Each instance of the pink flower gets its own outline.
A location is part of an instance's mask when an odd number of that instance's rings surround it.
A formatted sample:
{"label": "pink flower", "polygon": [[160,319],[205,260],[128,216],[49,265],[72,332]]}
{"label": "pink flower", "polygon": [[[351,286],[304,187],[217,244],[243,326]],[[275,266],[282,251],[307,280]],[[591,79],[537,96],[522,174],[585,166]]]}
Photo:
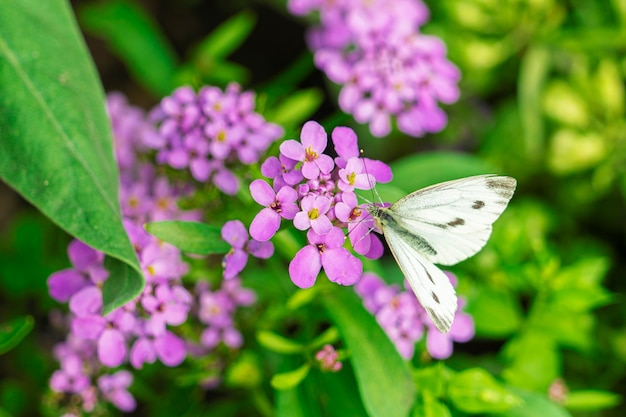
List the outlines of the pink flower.
{"label": "pink flower", "polygon": [[343,285],[353,285],[358,281],[362,273],[362,263],[343,247],[345,236],[340,228],[334,227],[330,232],[324,235],[319,235],[312,230],[308,230],[307,237],[310,244],[299,250],[289,265],[289,274],[295,285],[301,288],[308,288],[313,286],[322,266],[330,281]]}
{"label": "pink flower", "polygon": [[326,196],[308,195],[302,199],[301,204],[302,211],[298,212],[294,218],[294,226],[300,230],[306,230],[310,227],[318,234],[322,235],[330,232],[333,227],[331,221],[326,215],[330,208],[331,201]]}
{"label": "pink flower", "polygon": [[293,188],[286,186],[282,187],[277,194],[264,180],[254,180],[250,186],[250,191],[254,200],[258,203],[266,207],[259,212],[251,223],[250,230],[250,235],[255,239],[262,242],[268,240],[276,233],[280,226],[281,218],[292,220],[298,211],[298,208],[295,202],[298,197],[297,193]]}
{"label": "pink flower", "polygon": [[323,127],[315,121],[307,121],[302,129],[301,136],[301,143],[294,140],[287,140],[280,145],[280,152],[286,157],[303,163],[302,168],[302,173],[305,178],[310,179],[314,179],[318,177],[320,173],[327,174],[331,172],[334,166],[332,159],[327,155],[323,153],[327,145],[327,135]]}

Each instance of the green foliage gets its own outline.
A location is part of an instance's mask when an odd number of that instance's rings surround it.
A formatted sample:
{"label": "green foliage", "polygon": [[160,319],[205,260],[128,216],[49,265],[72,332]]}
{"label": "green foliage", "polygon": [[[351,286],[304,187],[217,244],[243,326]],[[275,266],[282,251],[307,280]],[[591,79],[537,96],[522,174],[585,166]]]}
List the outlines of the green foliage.
{"label": "green foliage", "polygon": [[172,80],[177,66],[177,58],[173,49],[150,16],[135,4],[124,0],[115,0],[102,3],[86,5],[80,9],[79,18],[82,25],[86,31],[104,39],[112,50],[120,57],[127,66],[134,79],[155,94],[160,96],[169,94],[173,86]]}
{"label": "green foliage", "polygon": [[[393,167],[394,181],[376,188],[384,200],[393,201],[417,189],[445,180],[486,173],[500,173],[516,177],[520,185],[508,209],[493,227],[492,237],[478,256],[450,269],[460,278],[457,289],[475,323],[475,343],[454,345],[455,353],[447,362],[432,362],[423,341],[418,344],[416,357],[407,364],[351,289],[330,287],[322,277],[313,289],[295,289],[288,278],[287,264],[304,242],[302,235],[284,229],[273,238],[276,256],[248,267],[242,274],[244,285],[254,289],[260,300],[239,317],[246,345],[243,351],[225,350],[222,357],[189,358],[186,371],[151,364],[139,372],[131,389],[150,415],[251,415],[295,417],[384,416],[445,417],[470,415],[574,417],[623,414],[622,395],[626,368],[625,285],[623,202],[626,197],[626,58],[626,6],[624,1],[595,2],[552,0],[447,0],[427,2],[433,16],[423,31],[443,37],[452,61],[461,68],[463,98],[447,108],[449,127],[444,132],[421,139],[403,138],[396,132],[381,141],[358,132],[367,157],[386,160]],[[67,4],[61,0],[0,2],[0,177],[55,224],[73,236],[106,253],[110,277],[103,288],[106,313],[138,295],[144,283],[119,215],[118,180],[100,84]],[[329,85],[311,85],[317,72],[311,54],[303,50],[265,82],[239,58],[257,52],[245,49],[267,9],[233,3],[219,25],[203,33],[190,45],[176,45],[160,26],[152,4],[144,10],[133,1],[107,0],[95,3],[77,2],[78,18],[85,32],[99,37],[149,95],[147,102],[169,94],[175,86],[261,82],[244,87],[258,92],[257,106],[266,118],[283,126],[286,138],[297,137],[303,121],[322,117],[327,128],[355,122],[336,110],[323,91]],[[45,295],[45,276],[66,266],[66,238],[40,220],[16,220],[6,234],[0,215],[0,315],[0,374],[0,416],[58,415],[55,393],[44,393],[53,369],[45,330],[52,303]],[[221,221],[240,217],[247,225],[259,208],[248,193],[247,183],[262,175],[255,164],[240,173],[244,183],[238,195],[229,198],[203,189],[193,202],[204,207],[210,224],[174,221],[148,223],[145,229],[189,254],[224,255],[231,247],[221,239]],[[208,279],[212,284],[220,281],[219,256],[190,258],[191,269],[186,284]],[[326,344],[336,345],[344,367],[337,373],[322,373],[313,355]],[[402,281],[396,265],[366,263],[392,283]],[[215,391],[200,390],[199,385],[223,376],[224,385]],[[198,2],[180,2],[176,10],[192,13]],[[275,33],[266,47],[275,47]],[[566,392],[557,396],[560,383]]]}
{"label": "green foliage", "polygon": [[230,245],[222,239],[220,227],[212,226],[204,223],[181,221],[161,221],[144,224],[145,229],[150,233],[163,241],[170,243],[185,252],[197,254],[226,254],[230,249]]}
{"label": "green foliage", "polygon": [[29,316],[15,318],[9,322],[0,324],[0,355],[8,351],[18,345],[20,341],[32,331],[34,324],[33,318]]}

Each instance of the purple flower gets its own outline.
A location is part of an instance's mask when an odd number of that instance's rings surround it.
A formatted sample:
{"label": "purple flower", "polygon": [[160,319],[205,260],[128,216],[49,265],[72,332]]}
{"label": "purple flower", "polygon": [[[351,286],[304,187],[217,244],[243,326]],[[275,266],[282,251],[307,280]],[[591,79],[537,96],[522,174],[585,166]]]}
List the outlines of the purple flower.
{"label": "purple flower", "polygon": [[250,186],[250,191],[254,200],[258,203],[266,207],[259,212],[251,223],[250,230],[250,234],[255,240],[263,242],[268,240],[279,230],[281,217],[289,220],[293,219],[298,211],[298,207],[295,202],[298,197],[297,193],[294,189],[287,186],[281,188],[277,193],[263,180],[254,180]]}
{"label": "purple flower", "polygon": [[150,316],[145,326],[152,335],[160,335],[165,332],[167,324],[175,326],[179,325],[185,322],[192,303],[192,298],[188,291],[181,286],[177,285],[171,287],[166,284],[161,284],[156,287],[153,295],[146,295],[141,298],[141,304]]}
{"label": "purple flower", "polygon": [[310,227],[318,234],[322,235],[330,232],[333,226],[330,220],[326,215],[330,208],[331,201],[326,196],[306,195],[301,201],[301,206],[302,210],[295,215],[294,220],[294,226],[300,230],[306,230]]}
{"label": "purple flower", "polygon": [[225,223],[221,231],[223,239],[233,246],[225,256],[223,261],[224,273],[224,278],[231,279],[240,273],[244,268],[248,259],[248,253],[255,257],[263,259],[269,258],[273,255],[274,249],[272,242],[260,242],[253,239],[249,241],[248,233],[243,223],[238,220],[234,220]]}
{"label": "purple flower", "polygon": [[100,284],[108,277],[108,271],[103,267],[104,254],[95,250],[78,240],[73,240],[68,247],[68,255],[74,267],[53,273],[47,280],[50,296],[56,300],[62,302],[68,302],[69,298],[81,289],[89,285]]}
{"label": "purple flower", "polygon": [[50,386],[56,392],[79,393],[86,389],[90,384],[90,380],[88,376],[83,373],[83,364],[80,358],[75,355],[65,357],[61,364],[61,369],[54,372],[51,377]]}
{"label": "purple flower", "polygon": [[111,375],[102,375],[98,380],[98,386],[104,398],[108,400],[116,407],[120,410],[126,412],[132,412],[136,407],[136,403],[134,398],[128,391],[128,387],[132,384],[133,378],[132,374],[130,372],[121,370]]}
{"label": "purple flower", "polygon": [[310,179],[314,179],[318,177],[320,173],[327,174],[331,172],[334,166],[333,159],[323,153],[326,148],[327,142],[327,135],[323,127],[316,122],[312,121],[307,121],[302,129],[301,136],[301,142],[290,140],[284,141],[280,146],[280,152],[286,157],[303,163],[302,168],[302,173],[305,178]]}
{"label": "purple flower", "polygon": [[309,229],[307,237],[310,244],[299,250],[289,265],[289,274],[295,285],[301,288],[308,288],[313,286],[322,266],[330,281],[343,285],[353,285],[358,281],[362,273],[362,263],[343,247],[345,236],[340,228],[334,227],[330,232],[322,236]]}
{"label": "purple flower", "polygon": [[373,188],[375,184],[375,179],[373,175],[365,172],[363,161],[356,157],[352,157],[346,162],[346,167],[339,170],[339,176],[341,180],[338,184],[339,188],[343,191],[352,191],[356,188],[357,189],[365,190]]}
{"label": "purple flower", "polygon": [[169,367],[174,367],[179,365],[185,358],[187,353],[184,341],[171,332],[167,330],[159,336],[156,336],[145,333],[138,338],[133,345],[130,352],[130,362],[133,367],[137,369],[141,369],[144,363],[153,363],[157,358],[165,365]]}

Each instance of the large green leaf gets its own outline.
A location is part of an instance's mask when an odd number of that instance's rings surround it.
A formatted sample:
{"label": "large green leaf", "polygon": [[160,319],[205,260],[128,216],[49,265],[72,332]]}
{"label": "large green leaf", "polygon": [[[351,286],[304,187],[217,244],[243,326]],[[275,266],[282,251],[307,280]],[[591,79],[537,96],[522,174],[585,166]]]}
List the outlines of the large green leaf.
{"label": "large green leaf", "polygon": [[116,0],[82,7],[79,12],[80,21],[87,31],[105,39],[109,46],[124,62],[136,80],[157,95],[168,95],[172,90],[177,58],[173,48],[168,42],[155,22],[138,6],[123,0]]}
{"label": "large green leaf", "polygon": [[351,361],[353,366],[361,397],[366,409],[371,417],[407,417],[415,399],[415,387],[409,368],[399,354],[395,347],[369,312],[365,310],[356,294],[349,288],[344,288],[323,294],[323,304],[343,337],[344,341],[351,352]]}
{"label": "large green leaf", "polygon": [[114,159],[110,126],[105,113],[102,89],[67,2],[62,0],[25,0],[17,2],[0,2],[0,102],[0,177],[59,226],[76,237],[113,258],[109,263],[121,274],[111,274],[105,285],[104,313],[127,302],[140,292],[144,283],[134,250],[124,230],[118,202],[118,175]]}

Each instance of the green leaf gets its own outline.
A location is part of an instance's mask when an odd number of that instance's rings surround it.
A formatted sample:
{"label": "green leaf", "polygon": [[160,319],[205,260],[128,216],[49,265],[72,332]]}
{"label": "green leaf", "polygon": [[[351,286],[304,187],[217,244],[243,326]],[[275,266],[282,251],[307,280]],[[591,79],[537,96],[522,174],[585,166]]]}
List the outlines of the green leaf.
{"label": "green leaf", "polygon": [[413,410],[412,417],[451,417],[451,413],[447,406],[437,399],[432,393],[428,392],[424,392],[421,400],[416,405]]}
{"label": "green leaf", "polygon": [[332,344],[336,342],[340,337],[340,335],[336,327],[330,327],[325,331],[321,334],[315,338],[309,343],[308,347],[312,349],[320,348],[327,344]]}
{"label": "green leaf", "polygon": [[323,96],[320,90],[316,88],[311,88],[304,90],[300,90],[293,93],[273,107],[272,112],[268,111],[267,119],[282,126],[290,127],[294,126],[298,126],[312,115],[319,107],[323,100]]}
{"label": "green leaf", "polygon": [[13,348],[25,337],[30,333],[34,326],[34,319],[30,316],[25,316],[14,319],[7,323],[0,324],[0,355],[5,353]]}
{"label": "green leaf", "polygon": [[310,370],[310,365],[305,363],[297,369],[290,371],[276,374],[271,378],[270,383],[275,389],[280,390],[286,390],[291,389],[297,386],[308,374]]}
{"label": "green leaf", "polygon": [[366,409],[371,417],[407,417],[415,399],[415,387],[408,366],[371,314],[364,309],[360,300],[351,288],[340,288],[322,295],[323,304],[331,318],[339,330],[345,343],[351,352],[351,359],[360,393]]}
{"label": "green leaf", "polygon": [[[324,416],[321,410],[321,405],[319,399],[319,388],[312,383],[310,378],[305,378],[303,382],[290,389],[275,389],[276,417],[320,417]],[[290,366],[296,366],[297,362],[295,358],[289,359],[291,357],[285,357],[285,363],[281,364],[281,369]]]}
{"label": "green leaf", "polygon": [[545,80],[547,78],[550,67],[551,55],[549,50],[545,47],[532,44],[522,59],[518,84],[520,117],[522,122],[524,139],[527,154],[533,159],[540,157],[544,144],[544,130],[540,102],[540,98]]}
{"label": "green leaf", "polygon": [[145,87],[160,97],[169,94],[172,90],[177,58],[173,48],[168,42],[158,26],[145,11],[135,4],[122,0],[112,0],[107,2],[85,5],[79,9],[80,22],[88,32],[104,39],[112,50],[120,57],[136,80]]}
{"label": "green leaf", "polygon": [[471,155],[461,153],[441,151],[443,152],[434,152],[415,154],[400,159],[391,164],[394,178],[391,184],[409,193],[430,185],[449,180],[466,177],[474,175],[496,173],[495,170],[483,161]]}
{"label": "green leaf", "polygon": [[499,338],[505,337],[518,330],[522,323],[523,318],[521,308],[518,301],[511,292],[504,290],[498,290],[488,287],[481,287],[468,305],[467,311],[474,319],[477,335]]}
{"label": "green leaf", "polygon": [[514,389],[513,391],[517,397],[521,399],[521,401],[517,406],[502,413],[488,414],[492,417],[535,417],[539,416],[544,417],[571,417],[569,413],[561,407],[544,396],[536,393]]}
{"label": "green leaf", "polygon": [[114,274],[105,282],[104,313],[108,312],[134,298],[143,288],[143,278],[135,253],[123,227],[118,200],[118,175],[114,158],[110,126],[104,110],[104,101],[102,89],[67,2],[62,0],[39,1],[25,0],[18,2],[0,2],[0,85],[4,86],[0,99],[0,178],[12,187],[60,227],[92,247],[112,257],[108,265],[116,265],[115,270],[127,270],[128,285],[118,289]]}
{"label": "green leaf", "polygon": [[443,397],[445,393],[445,390],[450,379],[454,374],[454,372],[443,365],[443,362],[439,362],[432,366],[413,369],[413,375],[418,391],[422,394],[429,392],[435,397]]}
{"label": "green leaf", "polygon": [[225,254],[230,250],[231,246],[221,238],[221,228],[203,223],[182,221],[161,221],[144,224],[144,226],[147,231],[161,240],[170,243],[185,252],[199,254]]}
{"label": "green leaf", "polygon": [[256,18],[254,14],[249,11],[243,11],[227,20],[212,31],[210,35],[205,38],[194,54],[194,60],[203,59],[209,59],[217,61],[226,57],[238,49],[252,32],[256,22]]}
{"label": "green leaf", "polygon": [[448,394],[455,407],[462,411],[469,413],[477,413],[500,412],[506,411],[519,404],[520,400],[517,396],[507,389],[492,376],[484,370],[479,368],[473,368],[460,372],[451,378],[448,388]]}
{"label": "green leaf", "polygon": [[532,390],[547,392],[550,385],[561,373],[561,358],[551,334],[547,332],[529,330],[518,337],[511,339],[502,352],[510,364],[502,372],[502,376],[508,383],[517,387]]}
{"label": "green leaf", "polygon": [[304,345],[291,340],[273,332],[265,330],[262,330],[257,332],[256,336],[258,341],[261,345],[269,350],[279,353],[288,354],[292,354],[302,352],[304,349]]}
{"label": "green leaf", "polygon": [[594,411],[606,409],[614,407],[621,403],[621,396],[611,392],[596,390],[581,390],[568,392],[565,403],[565,407],[570,410],[579,412],[588,411]]}

